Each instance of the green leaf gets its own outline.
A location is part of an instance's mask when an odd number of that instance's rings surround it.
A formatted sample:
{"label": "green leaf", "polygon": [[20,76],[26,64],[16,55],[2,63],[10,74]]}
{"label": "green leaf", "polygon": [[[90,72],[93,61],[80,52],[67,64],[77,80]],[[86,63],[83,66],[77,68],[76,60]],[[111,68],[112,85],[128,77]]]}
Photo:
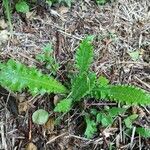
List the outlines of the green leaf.
{"label": "green leaf", "polygon": [[150,94],[144,90],[134,86],[128,85],[113,85],[101,86],[98,81],[97,81],[95,86],[91,92],[91,96],[97,99],[104,99],[106,98],[112,100],[110,101],[115,101],[128,104],[129,105],[149,105],[150,103]]}
{"label": "green leaf", "polygon": [[114,107],[110,109],[107,109],[107,113],[108,112],[110,116],[115,117],[126,112],[126,108],[122,108]]}
{"label": "green leaf", "polygon": [[95,121],[90,119],[89,117],[85,117],[87,128],[86,126],[85,136],[88,138],[92,138],[93,136],[97,131],[96,122]]}
{"label": "green leaf", "polygon": [[103,113],[103,117],[101,122],[103,127],[107,127],[112,125],[113,123],[113,118],[111,116],[104,114]]}
{"label": "green leaf", "polygon": [[40,61],[41,62],[49,63],[51,66],[53,62],[55,62],[53,57],[52,56],[53,48],[52,50],[52,45],[53,44],[49,43],[47,44],[42,48],[43,52],[41,54],[37,54],[36,57],[36,59]]}
{"label": "green leaf", "polygon": [[53,54],[52,51],[53,53],[52,44],[49,43],[47,44],[42,48],[43,50],[44,51],[40,54],[36,55],[36,59],[43,63],[45,63],[47,69],[51,71],[49,72],[54,75],[56,75],[57,72],[59,68],[59,65],[56,60],[54,56],[53,58]]}
{"label": "green leaf", "polygon": [[34,68],[30,68],[18,62],[16,62],[13,60],[9,60],[5,65],[3,62],[3,64],[0,71],[0,85],[12,91],[21,91],[26,88],[28,88],[30,92],[34,95],[35,94],[54,93],[66,93],[67,91],[67,89],[59,82],[52,77],[50,77],[41,73],[42,72],[38,71]]}
{"label": "green leaf", "polygon": [[127,110],[126,109],[114,107],[110,109],[106,109],[102,112],[99,112],[96,116],[96,121],[97,123],[101,123],[103,127],[111,126],[113,124],[114,118],[115,117],[121,113],[123,113]]}
{"label": "green leaf", "polygon": [[113,118],[109,115],[101,112],[99,113],[98,113],[96,117],[96,121],[97,123],[101,123],[103,127],[111,126],[113,122]]}
{"label": "green leaf", "polygon": [[132,114],[134,115],[131,115],[124,120],[125,124],[127,128],[132,128],[132,125],[134,121],[138,118],[138,115],[136,114]]}
{"label": "green leaf", "polygon": [[109,80],[105,77],[104,76],[100,76],[97,81],[98,83],[98,85],[102,86],[100,87],[105,87],[109,84]]}
{"label": "green leaf", "polygon": [[97,115],[98,111],[97,110],[93,108],[94,109],[90,109],[90,114],[95,115],[93,116]]}
{"label": "green leaf", "polygon": [[111,85],[110,87],[109,85],[109,90],[107,91],[110,99],[115,101],[125,103],[129,105],[132,104],[137,105],[135,104],[142,105],[149,105],[150,103],[150,94],[149,94],[145,91],[144,90],[134,86],[126,85]]}
{"label": "green leaf", "polygon": [[54,110],[56,112],[61,112],[65,113],[69,111],[71,109],[72,103],[72,99],[64,99],[60,101],[56,106]]}
{"label": "green leaf", "polygon": [[100,76],[97,80],[93,89],[90,94],[91,94],[91,96],[97,99],[103,99],[108,98],[109,92],[109,83],[108,85],[109,81],[107,78],[106,78],[102,76]]}
{"label": "green leaf", "polygon": [[96,121],[97,123],[101,123],[103,115],[103,113],[101,112],[99,112],[96,117]]}
{"label": "green leaf", "polygon": [[133,61],[137,61],[139,59],[140,53],[139,51],[135,51],[133,52],[128,52],[128,54],[129,54]]}
{"label": "green leaf", "polygon": [[109,89],[108,90],[109,82],[109,81],[106,77],[100,76],[97,81],[97,83],[95,91],[94,91],[98,98],[100,96],[101,99],[103,99],[107,98]]}
{"label": "green leaf", "polygon": [[93,60],[93,47],[91,43],[93,39],[93,35],[92,37],[90,36],[88,37],[82,41],[82,42],[77,50],[75,57],[76,59],[76,66],[80,73],[87,72]]}
{"label": "green leaf", "polygon": [[0,60],[0,71],[4,66],[4,65]]}
{"label": "green leaf", "polygon": [[46,0],[46,2],[49,6],[53,6],[52,5],[53,2],[51,0]]}
{"label": "green leaf", "polygon": [[150,129],[149,128],[139,127],[137,129],[136,127],[136,132],[142,137],[146,138],[150,138]]}
{"label": "green leaf", "polygon": [[49,113],[46,111],[42,109],[38,109],[40,110],[37,110],[33,113],[32,118],[33,123],[35,123],[41,125],[45,124],[48,120],[49,116]]}
{"label": "green leaf", "polygon": [[51,53],[53,52],[53,50],[52,45],[53,44],[49,43],[47,44],[42,48],[44,52],[48,53],[46,52]]}
{"label": "green leaf", "polygon": [[15,6],[18,13],[19,12],[25,13],[29,12],[29,7],[27,3],[25,2],[27,1],[20,1],[17,3],[16,4]]}
{"label": "green leaf", "polygon": [[45,54],[38,54],[37,56],[36,54],[36,59],[40,61],[41,62],[47,61],[46,60]]}
{"label": "green leaf", "polygon": [[71,97],[72,97],[74,101],[78,101],[89,93],[93,88],[95,83],[96,77],[95,73],[91,73],[87,75],[86,73],[84,74],[82,74],[78,76],[73,80],[71,92]]}

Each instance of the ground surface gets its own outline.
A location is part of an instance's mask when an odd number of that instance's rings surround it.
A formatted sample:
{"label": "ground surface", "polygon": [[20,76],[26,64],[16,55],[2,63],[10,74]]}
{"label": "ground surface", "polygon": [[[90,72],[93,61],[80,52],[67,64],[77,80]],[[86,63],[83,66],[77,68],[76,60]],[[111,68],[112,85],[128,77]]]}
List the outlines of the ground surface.
{"label": "ground surface", "polygon": [[[44,66],[35,59],[35,56],[40,53],[44,44],[51,42],[54,48],[54,54],[56,58],[64,67],[60,68],[59,73],[64,74],[67,69],[64,64],[69,61],[71,67],[71,65],[74,60],[73,57],[75,51],[80,41],[88,34],[96,35],[96,39],[93,44],[95,48],[95,58],[93,66],[93,70],[99,75],[103,74],[113,83],[128,83],[136,85],[150,92],[150,0],[116,0],[116,2],[109,3],[103,6],[98,7],[94,1],[86,0],[80,0],[76,3],[70,8],[60,5],[56,5],[50,9],[48,9],[43,6],[39,7],[34,7],[28,15],[19,14],[13,11],[12,18],[14,29],[12,38],[2,37],[2,31],[7,33],[7,26],[1,25],[0,34],[0,60],[5,61],[9,58],[15,59],[30,66],[35,65],[44,70]],[[52,104],[54,100],[54,96],[47,96],[49,95],[32,97],[29,93],[11,94],[2,88],[0,90],[0,98],[2,99],[0,103],[0,126],[1,134],[0,149],[5,149],[12,150],[17,149],[22,150],[29,142],[33,142],[39,150],[45,149],[50,150],[56,149],[57,150],[97,149],[109,149],[108,146],[110,142],[120,149],[130,149],[129,143],[133,142],[131,149],[139,149],[146,150],[150,149],[150,141],[136,136],[131,138],[126,135],[121,127],[121,120],[116,132],[112,129],[115,133],[107,138],[101,134],[90,140],[86,139],[83,135],[85,126],[82,118],[76,109],[72,115],[60,116],[63,118],[60,126],[54,126],[54,120],[55,114],[51,115],[49,126],[45,127],[34,125],[31,120],[31,116],[34,111],[39,108],[43,108],[51,112]],[[150,127],[150,109],[142,106],[140,109],[145,115],[142,123]],[[135,60],[129,54],[134,51],[139,52],[139,57]],[[0,20],[4,19],[2,6],[0,6]],[[101,108],[105,105],[111,105],[111,103],[100,102]],[[8,107],[5,107],[10,98],[11,102]],[[16,109],[17,105],[19,108],[19,114]]]}

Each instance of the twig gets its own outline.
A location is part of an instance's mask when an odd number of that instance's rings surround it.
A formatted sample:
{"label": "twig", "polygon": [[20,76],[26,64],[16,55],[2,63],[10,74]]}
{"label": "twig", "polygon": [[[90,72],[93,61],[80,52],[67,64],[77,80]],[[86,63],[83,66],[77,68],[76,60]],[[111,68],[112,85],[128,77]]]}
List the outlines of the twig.
{"label": "twig", "polygon": [[58,30],[58,32],[60,32],[68,36],[78,40],[82,40],[83,39],[74,35],[72,35],[62,30]]}
{"label": "twig", "polygon": [[139,150],[142,150],[141,139],[140,133],[139,135]]}
{"label": "twig", "polygon": [[1,122],[0,126],[1,128],[0,134],[1,132],[2,145],[2,147],[0,148],[7,150],[8,150],[7,143],[6,142],[6,138],[4,132],[4,126]]}
{"label": "twig", "polygon": [[66,132],[64,133],[63,133],[60,135],[53,138],[46,143],[46,144],[50,144],[56,140],[57,139],[61,137],[66,135],[68,133]]}
{"label": "twig", "polygon": [[134,78],[139,81],[139,82],[145,86],[150,89],[150,85],[142,81],[142,80],[135,76]]}
{"label": "twig", "polygon": [[133,127],[131,139],[130,146],[131,150],[132,148],[134,139],[136,128],[137,127]]}
{"label": "twig", "polygon": [[114,103],[107,103],[101,102],[103,103],[90,103],[92,104],[87,103],[86,106],[107,106],[105,105],[109,106],[108,105],[112,106],[116,106],[118,104]]}
{"label": "twig", "polygon": [[118,64],[135,64],[139,65],[148,66],[150,65],[149,63],[140,62],[130,61],[119,61],[115,63]]}

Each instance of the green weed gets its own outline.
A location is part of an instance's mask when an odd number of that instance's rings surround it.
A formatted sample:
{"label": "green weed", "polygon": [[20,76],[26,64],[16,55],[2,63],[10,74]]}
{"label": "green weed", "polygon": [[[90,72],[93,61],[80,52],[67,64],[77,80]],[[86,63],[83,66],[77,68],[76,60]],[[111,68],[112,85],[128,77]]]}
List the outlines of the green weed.
{"label": "green weed", "polygon": [[[122,104],[126,104],[130,106],[135,105],[150,105],[150,94],[142,89],[132,85],[114,85],[110,84],[108,79],[102,76],[98,77],[96,75],[91,69],[91,65],[94,59],[94,52],[93,54],[94,49],[92,45],[92,42],[94,38],[93,36],[89,36],[83,40],[80,45],[76,52],[75,57],[75,61],[74,68],[76,72],[71,80],[70,87],[67,88],[54,78],[54,77],[43,74],[37,69],[32,67],[28,67],[14,60],[10,60],[6,63],[0,63],[0,85],[7,89],[13,91],[17,91],[21,92],[22,90],[27,89],[34,95],[37,94],[53,93],[58,94],[62,94],[62,99],[57,104],[54,109],[54,112],[65,113],[69,112],[76,103],[80,103],[84,99],[94,98],[96,100],[105,100],[105,99],[121,103]],[[91,111],[90,113],[85,112],[84,115],[85,121],[87,125],[86,129],[85,134],[88,138],[92,138],[97,131],[97,128],[100,124],[104,127],[109,127],[113,124],[115,119],[120,115],[125,113],[127,109],[114,107],[109,109],[105,108],[105,109],[101,111],[96,109]],[[56,62],[53,62],[51,54],[52,50],[51,45],[47,45],[43,48],[44,52],[40,55],[38,55],[38,59],[47,62],[51,65]],[[135,114],[125,118],[124,122],[127,128],[131,129],[133,123],[139,116]],[[138,129],[140,136],[143,129]],[[47,119],[43,120],[43,124],[45,123]]]}

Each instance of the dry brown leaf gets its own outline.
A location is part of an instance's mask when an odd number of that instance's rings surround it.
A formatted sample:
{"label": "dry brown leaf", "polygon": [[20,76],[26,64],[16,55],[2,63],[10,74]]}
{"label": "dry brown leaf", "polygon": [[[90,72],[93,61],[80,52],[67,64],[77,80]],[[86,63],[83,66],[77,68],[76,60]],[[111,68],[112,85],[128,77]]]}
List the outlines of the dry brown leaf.
{"label": "dry brown leaf", "polygon": [[55,123],[54,118],[50,117],[46,124],[44,126],[45,131],[46,129],[47,134],[50,134],[54,129],[54,127]]}
{"label": "dry brown leaf", "polygon": [[133,106],[132,109],[132,113],[134,114],[138,114],[140,118],[144,117],[146,115],[143,109],[138,106]]}
{"label": "dry brown leaf", "polygon": [[23,102],[20,102],[18,105],[19,114],[23,113],[21,112],[26,112],[28,110],[29,106],[27,101]]}
{"label": "dry brown leaf", "polygon": [[7,24],[4,20],[3,18],[1,21],[0,19],[0,27],[1,29],[5,29],[9,26]]}
{"label": "dry brown leaf", "polygon": [[31,20],[34,19],[35,15],[36,15],[36,11],[30,11],[32,12],[27,12],[26,15],[27,20]]}
{"label": "dry brown leaf", "polygon": [[8,34],[9,36],[9,34],[7,30],[4,30],[0,31],[0,45],[3,43],[7,42],[9,38]]}
{"label": "dry brown leaf", "polygon": [[21,42],[19,41],[20,40],[15,37],[14,37],[10,39],[12,40],[11,41],[14,46],[16,46],[20,45]]}
{"label": "dry brown leaf", "polygon": [[26,150],[37,150],[37,149],[36,145],[31,142],[29,143],[28,143],[25,149]]}
{"label": "dry brown leaf", "polygon": [[17,98],[19,101],[20,102],[24,102],[26,99],[26,94],[24,93],[20,94],[19,95],[18,93]]}
{"label": "dry brown leaf", "polygon": [[103,135],[107,138],[114,134],[118,129],[116,128],[107,128],[105,129],[104,129],[102,133],[103,133]]}
{"label": "dry brown leaf", "polygon": [[68,7],[65,7],[63,6],[59,8],[59,12],[61,15],[65,14],[69,11]]}
{"label": "dry brown leaf", "polygon": [[55,95],[54,98],[54,102],[53,102],[56,107],[56,104],[60,101],[60,97],[57,95]]}

